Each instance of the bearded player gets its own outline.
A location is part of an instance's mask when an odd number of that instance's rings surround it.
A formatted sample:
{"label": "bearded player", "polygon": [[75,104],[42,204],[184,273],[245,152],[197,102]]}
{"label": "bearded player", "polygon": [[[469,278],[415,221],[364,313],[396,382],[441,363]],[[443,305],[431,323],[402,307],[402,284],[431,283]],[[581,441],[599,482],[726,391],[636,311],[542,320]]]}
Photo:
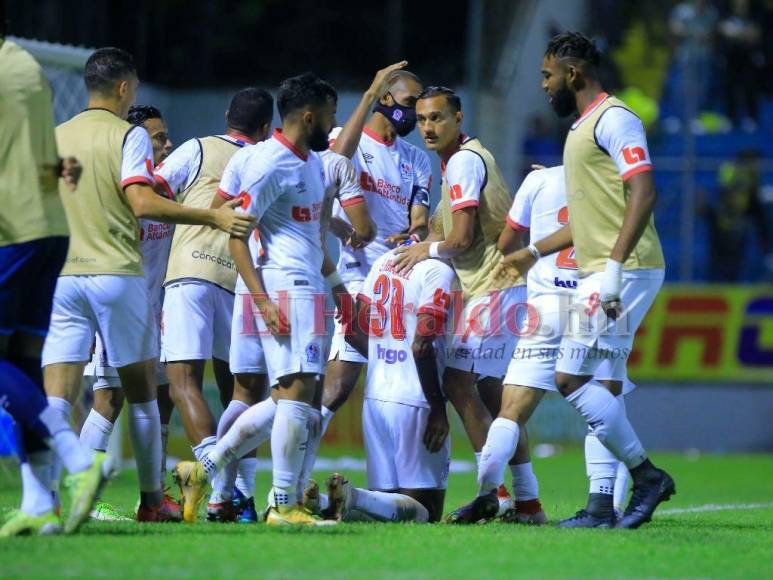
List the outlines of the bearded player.
{"label": "bearded player", "polygon": [[[589,497],[588,506],[561,524],[566,527],[601,527],[636,528],[649,521],[658,505],[675,494],[675,484],[670,475],[652,464],[616,396],[621,393],[627,357],[632,347],[633,337],[662,284],[664,276],[664,259],[652,216],[656,197],[645,131],[640,120],[620,100],[604,92],[598,77],[600,54],[592,42],[580,33],[564,32],[550,40],[542,64],[542,86],[558,116],[577,115],[568,135],[564,151],[564,161],[569,224],[542,241],[512,262],[521,273],[542,256],[574,246],[580,277],[572,309],[572,318],[559,346],[565,354],[557,363],[555,383],[559,391],[581,414],[594,434],[630,471],[633,482],[632,497],[621,518],[615,521],[612,496]],[[606,360],[611,367],[610,379],[605,386],[591,380],[600,364]]]}

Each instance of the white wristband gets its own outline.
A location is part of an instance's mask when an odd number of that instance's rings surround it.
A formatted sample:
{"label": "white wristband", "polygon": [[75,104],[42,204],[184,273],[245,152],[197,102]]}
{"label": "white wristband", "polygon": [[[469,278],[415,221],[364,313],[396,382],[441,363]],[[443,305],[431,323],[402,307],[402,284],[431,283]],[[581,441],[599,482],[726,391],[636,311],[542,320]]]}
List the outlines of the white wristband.
{"label": "white wristband", "polygon": [[533,244],[528,244],[527,249],[532,256],[533,256],[535,260],[539,260],[542,257],[540,252],[537,247]]}
{"label": "white wristband", "polygon": [[329,289],[333,289],[335,287],[339,285],[343,285],[343,281],[341,277],[339,272],[336,270],[324,278],[326,285]]}
{"label": "white wristband", "polygon": [[442,242],[432,242],[429,247],[429,257],[434,258],[440,258],[439,249],[439,247]]}
{"label": "white wristband", "polygon": [[623,263],[614,260],[609,258],[606,264],[606,272],[608,272],[608,275],[614,279],[619,279],[622,277]]}

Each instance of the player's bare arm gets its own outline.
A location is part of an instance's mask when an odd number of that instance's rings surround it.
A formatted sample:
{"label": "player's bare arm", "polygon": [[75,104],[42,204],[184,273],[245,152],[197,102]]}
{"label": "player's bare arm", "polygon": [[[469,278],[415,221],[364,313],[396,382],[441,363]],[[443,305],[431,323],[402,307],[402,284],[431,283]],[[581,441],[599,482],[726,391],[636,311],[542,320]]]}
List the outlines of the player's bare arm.
{"label": "player's bare arm", "polygon": [[[358,203],[345,206],[344,211],[351,225],[351,231],[347,238],[342,238],[345,244],[350,245],[356,249],[360,249],[372,241],[375,237],[377,233],[377,227],[371,218],[366,203]],[[339,219],[338,221],[346,223]]]}
{"label": "player's bare arm", "polygon": [[614,319],[619,315],[621,307],[620,295],[622,280],[622,266],[628,258],[640,239],[652,215],[657,197],[651,171],[646,171],[634,175],[627,180],[626,185],[628,195],[622,227],[611,253],[601,288],[601,301],[602,307],[608,316]]}
{"label": "player's bare arm", "polygon": [[189,208],[158,195],[151,186],[140,183],[135,183],[127,186],[124,191],[134,214],[138,218],[152,219],[166,223],[173,223],[211,226],[233,235],[242,236],[249,232],[253,225],[255,218],[242,214],[237,214],[233,209],[241,204],[241,199],[229,200],[218,210]]}
{"label": "player's bare arm", "polygon": [[277,304],[271,301],[253,265],[252,259],[247,242],[245,238],[232,236],[229,241],[229,248],[238,272],[251,294],[253,301],[260,311],[266,325],[270,332],[275,335],[282,333],[288,333],[290,329],[286,315]]}
{"label": "player's bare arm", "polygon": [[[331,293],[332,298],[336,308],[336,318],[341,317],[346,313],[352,313],[354,306],[352,298],[347,289],[337,270],[336,265],[329,256],[325,249],[324,255],[324,259],[321,272]],[[325,248],[324,239],[323,241],[323,248]]]}
{"label": "player's bare arm", "polygon": [[[356,303],[356,313],[352,320],[349,324],[345,324],[343,329],[346,342],[358,351],[364,357],[368,357],[368,348],[369,316],[360,316],[360,313],[369,313],[369,305],[358,296]],[[361,318],[366,324],[364,325],[360,323]]]}
{"label": "player's bare arm", "polygon": [[387,92],[391,76],[395,71],[403,69],[407,66],[408,62],[404,60],[382,69],[377,72],[370,86],[363,95],[358,105],[343,127],[331,149],[337,153],[352,158],[357,148],[365,124],[372,107],[377,100]]}
{"label": "player's bare arm", "polygon": [[437,252],[436,257],[447,258],[454,258],[469,248],[474,238],[474,227],[478,208],[470,206],[458,210],[453,213],[451,233],[441,242],[423,242],[409,246],[395,249],[397,256],[395,263],[398,272],[405,272],[409,270],[417,263],[431,257],[431,251]]}
{"label": "player's bare arm", "polygon": [[426,313],[419,313],[417,321],[417,331],[412,346],[413,359],[417,370],[423,393],[430,406],[430,411],[423,437],[423,443],[429,452],[436,453],[442,448],[450,428],[447,415],[445,399],[442,393],[438,376],[434,339],[438,330],[438,326],[442,326],[442,322],[432,314]]}
{"label": "player's bare arm", "polygon": [[411,207],[410,216],[410,227],[406,232],[402,232],[390,235],[385,240],[387,244],[398,245],[410,237],[415,235],[421,240],[426,239],[429,231],[429,212],[428,208],[422,205],[416,204]]}
{"label": "player's bare arm", "polygon": [[[537,261],[537,257],[527,246],[514,251],[504,256],[501,261],[499,266],[492,272],[495,277],[501,276],[512,277],[514,274],[511,269],[515,270],[522,276],[526,276],[529,270]],[[536,249],[539,256],[546,256],[560,251],[573,245],[570,225],[566,225],[559,230],[533,244]]]}

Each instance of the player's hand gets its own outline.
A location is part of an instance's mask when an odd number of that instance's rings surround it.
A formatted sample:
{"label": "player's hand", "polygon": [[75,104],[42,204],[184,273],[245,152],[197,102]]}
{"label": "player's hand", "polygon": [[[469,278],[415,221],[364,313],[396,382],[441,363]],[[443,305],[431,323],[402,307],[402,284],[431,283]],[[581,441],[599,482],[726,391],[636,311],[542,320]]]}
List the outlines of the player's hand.
{"label": "player's hand", "polygon": [[351,225],[345,221],[337,217],[334,216],[330,218],[329,225],[329,230],[332,234],[343,242],[346,243],[352,235],[354,231]]}
{"label": "player's hand", "polygon": [[219,208],[214,210],[216,227],[234,237],[244,237],[250,232],[254,225],[255,217],[234,211],[236,207],[240,206],[242,202],[242,198],[236,198],[226,202]]}
{"label": "player's hand", "polygon": [[526,277],[530,269],[536,264],[536,260],[532,254],[524,247],[509,254],[501,259],[494,273],[496,275],[500,268],[505,269],[511,268],[518,272],[521,276]]}
{"label": "player's hand", "polygon": [[607,264],[601,284],[599,295],[601,306],[608,318],[615,320],[619,317],[622,311],[621,291],[622,281],[622,263],[616,261],[611,258],[607,260]]}
{"label": "player's hand", "polygon": [[70,191],[74,191],[82,174],[82,167],[78,160],[74,157],[70,156],[71,157],[62,158],[60,166],[61,169],[60,176],[63,179],[66,186]]}
{"label": "player's hand", "polygon": [[285,313],[279,306],[264,295],[253,298],[254,302],[260,311],[265,324],[271,334],[275,336],[290,333],[290,326]]}
{"label": "player's hand", "polygon": [[430,453],[435,453],[441,450],[450,429],[445,406],[446,405],[436,404],[431,407],[423,437],[423,444]]}
{"label": "player's hand", "polygon": [[546,168],[546,166],[539,164],[531,164],[531,168],[534,170],[541,170]]}
{"label": "player's hand", "polygon": [[421,241],[418,235],[404,232],[393,234],[385,238],[386,245],[397,246],[412,237],[417,243]]}
{"label": "player's hand", "polygon": [[505,288],[510,287],[519,282],[519,277],[523,276],[518,270],[518,269],[507,263],[501,260],[495,267],[491,274],[492,278],[500,287]]}
{"label": "player's hand", "polygon": [[409,271],[418,263],[429,258],[429,252],[430,242],[423,242],[407,246],[402,246],[395,249],[396,258],[392,261],[398,274],[404,273]]}
{"label": "player's hand", "polygon": [[408,61],[404,60],[386,67],[377,72],[370,86],[366,92],[371,99],[375,101],[388,92],[391,75],[396,71],[403,69],[407,66]]}

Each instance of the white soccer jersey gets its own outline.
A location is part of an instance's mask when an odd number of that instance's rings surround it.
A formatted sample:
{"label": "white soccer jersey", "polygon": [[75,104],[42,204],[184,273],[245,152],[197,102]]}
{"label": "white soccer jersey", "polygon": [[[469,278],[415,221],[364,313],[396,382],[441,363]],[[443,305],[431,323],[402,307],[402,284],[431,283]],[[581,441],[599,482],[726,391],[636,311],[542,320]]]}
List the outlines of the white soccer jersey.
{"label": "white soccer jersey", "polygon": [[[557,231],[568,223],[568,211],[566,205],[564,170],[563,165],[551,168],[532,171],[527,175],[515,196],[513,204],[507,216],[507,224],[517,231],[528,231],[532,244]],[[573,248],[568,248],[558,253],[543,257],[528,271],[527,286],[529,298],[543,294],[570,293],[577,287],[578,273]]]}
{"label": "white soccer jersey", "polygon": [[[423,392],[412,354],[412,345],[417,329],[417,315],[425,312],[435,316],[438,324],[444,324],[449,310],[456,279],[453,269],[443,261],[433,259],[422,261],[406,274],[397,275],[391,264],[396,255],[391,251],[378,258],[363,285],[360,298],[371,305],[370,331],[367,375],[365,393],[366,398],[395,402],[420,407],[429,407]],[[439,360],[443,360],[445,341],[440,336],[436,341]]]}
{"label": "white soccer jersey", "polygon": [[[357,151],[352,160],[354,164],[370,215],[377,228],[376,238],[361,250],[355,250],[350,247],[342,247],[337,268],[345,282],[364,280],[376,259],[391,249],[384,241],[388,236],[406,231],[410,225],[410,211],[413,204],[420,204],[430,208],[429,194],[432,178],[430,161],[426,153],[413,145],[398,137],[394,142],[386,142],[370,129],[364,128]],[[348,222],[341,204],[335,204],[334,215]]]}
{"label": "white soccer jersey", "polygon": [[313,276],[322,277],[320,272],[324,256],[320,239],[320,220],[325,194],[325,178],[323,165],[318,154],[313,151],[304,156],[283,136],[280,130],[275,130],[274,135],[259,148],[255,148],[241,172],[239,196],[243,198],[242,205],[236,210],[256,217],[263,254],[259,261],[260,267],[267,270],[275,270],[289,276],[300,275],[306,278]]}
{"label": "white soccer jersey", "polygon": [[327,232],[335,201],[338,200],[339,207],[354,205],[365,201],[364,196],[357,177],[357,172],[352,161],[346,157],[329,149],[320,153],[320,157],[323,163],[325,174],[325,198],[321,218],[321,231],[323,235]]}

